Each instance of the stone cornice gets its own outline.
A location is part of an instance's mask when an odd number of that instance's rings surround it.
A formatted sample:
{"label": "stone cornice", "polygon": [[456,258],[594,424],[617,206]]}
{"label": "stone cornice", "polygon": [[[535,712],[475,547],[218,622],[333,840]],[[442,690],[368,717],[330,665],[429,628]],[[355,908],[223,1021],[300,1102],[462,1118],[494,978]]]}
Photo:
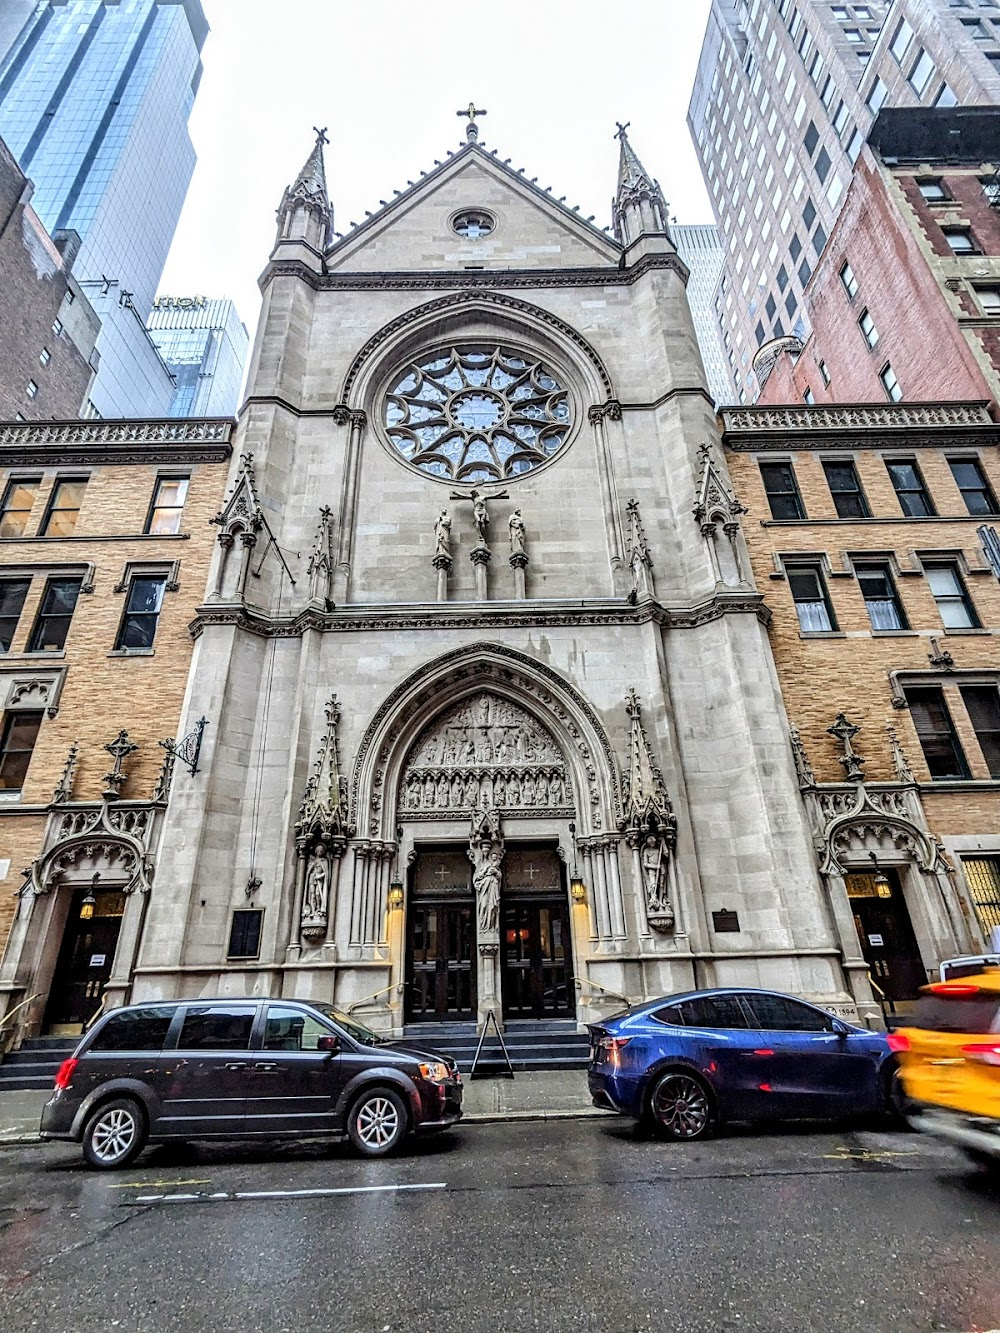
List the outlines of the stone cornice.
{"label": "stone cornice", "polygon": [[632,266],[618,268],[601,266],[559,269],[442,270],[424,272],[337,272],[318,274],[299,261],[271,261],[259,281],[262,291],[276,277],[290,276],[298,278],[317,290],[407,291],[457,290],[470,288],[529,289],[538,290],[569,287],[631,286],[651,270],[663,269],[674,270],[685,284],[689,271],[677,254],[646,255]]}
{"label": "stone cornice", "polygon": [[823,448],[926,447],[983,446],[1000,442],[1000,425],[990,416],[988,399],[973,401],[882,404],[804,405],[740,407],[719,408],[725,446],[734,451],[752,451],[770,449],[803,450]]}
{"label": "stone cornice", "polygon": [[0,421],[0,467],[73,465],[226,462],[231,454],[231,438],[236,422],[226,419],[87,420],[12,423]]}
{"label": "stone cornice", "polygon": [[252,607],[235,604],[202,605],[189,629],[195,639],[209,626],[232,626],[264,638],[299,638],[308,630],[330,633],[417,630],[559,627],[656,624],[669,629],[693,628],[731,614],[753,614],[766,626],[772,615],[757,592],[722,592],[694,606],[668,608],[653,600],[634,605],[610,599],[604,601],[488,604],[478,603],[380,605],[352,605],[325,613],[311,607],[291,616],[277,617]]}

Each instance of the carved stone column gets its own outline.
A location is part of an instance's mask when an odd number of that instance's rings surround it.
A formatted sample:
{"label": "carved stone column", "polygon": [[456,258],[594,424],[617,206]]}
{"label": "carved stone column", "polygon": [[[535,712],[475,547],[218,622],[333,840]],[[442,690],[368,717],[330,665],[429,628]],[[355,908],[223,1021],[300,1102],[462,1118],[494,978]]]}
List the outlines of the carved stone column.
{"label": "carved stone column", "polygon": [[240,539],[242,550],[237,589],[237,599],[244,602],[246,598],[246,590],[253,550],[256,545],[256,533],[245,531],[240,534]]}
{"label": "carved stone column", "polygon": [[361,444],[366,421],[365,413],[361,411],[352,411],[342,404],[334,409],[333,419],[338,426],[350,426],[340,510],[340,532],[338,556],[338,576],[335,594],[337,602],[347,601],[348,587],[353,556],[355,517],[358,491]]}
{"label": "carved stone column", "polygon": [[214,584],[209,597],[209,601],[216,601],[221,599],[223,590],[225,576],[231,552],[235,542],[235,537],[231,533],[221,532],[217,539],[221,554],[218,559]]}
{"label": "carved stone column", "polygon": [[491,551],[486,545],[480,544],[473,548],[469,556],[475,567],[476,589],[476,600],[481,601],[488,600],[488,567],[491,560]]}
{"label": "carved stone column", "polygon": [[448,602],[448,584],[453,562],[452,557],[441,554],[433,556],[432,563],[437,573],[437,602]]}
{"label": "carved stone column", "polygon": [[622,548],[623,544],[618,511],[618,496],[607,426],[608,420],[621,422],[621,405],[616,401],[610,400],[606,403],[590,407],[587,417],[594,429],[601,496],[612,576],[616,587],[621,588],[623,567]]}
{"label": "carved stone column", "polygon": [[514,590],[515,600],[526,600],[526,569],[529,562],[529,556],[524,552],[515,552],[508,558],[514,577]]}

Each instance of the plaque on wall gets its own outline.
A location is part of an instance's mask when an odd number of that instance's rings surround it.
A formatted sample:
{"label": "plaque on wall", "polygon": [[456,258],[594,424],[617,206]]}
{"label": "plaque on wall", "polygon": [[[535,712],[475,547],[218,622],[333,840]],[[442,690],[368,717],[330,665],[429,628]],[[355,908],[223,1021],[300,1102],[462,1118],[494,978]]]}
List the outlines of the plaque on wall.
{"label": "plaque on wall", "polygon": [[414,870],[414,894],[424,897],[468,895],[472,893],[471,877],[473,868],[464,848],[456,851],[418,851]]}
{"label": "plaque on wall", "polygon": [[712,911],[713,927],[716,933],[740,933],[741,929],[737,912],[732,910]]}

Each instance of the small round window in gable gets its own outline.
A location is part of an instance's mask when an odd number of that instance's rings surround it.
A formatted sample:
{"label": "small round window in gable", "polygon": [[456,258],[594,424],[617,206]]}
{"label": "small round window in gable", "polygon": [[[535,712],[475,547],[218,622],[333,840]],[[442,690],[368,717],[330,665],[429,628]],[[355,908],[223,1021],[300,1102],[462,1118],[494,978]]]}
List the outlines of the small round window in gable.
{"label": "small round window in gable", "polygon": [[496,222],[492,215],[482,210],[470,210],[457,214],[452,221],[452,228],[459,235],[467,239],[480,239],[489,235],[495,230]]}

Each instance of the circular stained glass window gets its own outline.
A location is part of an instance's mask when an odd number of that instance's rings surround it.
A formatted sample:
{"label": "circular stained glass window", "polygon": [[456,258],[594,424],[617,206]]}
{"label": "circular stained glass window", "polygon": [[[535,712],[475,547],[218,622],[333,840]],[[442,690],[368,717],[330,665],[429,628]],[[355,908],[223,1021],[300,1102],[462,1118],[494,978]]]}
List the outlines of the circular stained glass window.
{"label": "circular stained glass window", "polygon": [[468,239],[477,239],[487,236],[493,232],[496,224],[491,214],[481,210],[463,212],[455,216],[452,221],[453,230],[459,235]]}
{"label": "circular stained glass window", "polygon": [[572,421],[567,390],[542,363],[504,347],[478,345],[449,348],[418,358],[392,380],[384,407],[384,424],[392,444],[407,461],[435,476],[452,481],[485,482],[515,478],[546,462],[564,445]]}

